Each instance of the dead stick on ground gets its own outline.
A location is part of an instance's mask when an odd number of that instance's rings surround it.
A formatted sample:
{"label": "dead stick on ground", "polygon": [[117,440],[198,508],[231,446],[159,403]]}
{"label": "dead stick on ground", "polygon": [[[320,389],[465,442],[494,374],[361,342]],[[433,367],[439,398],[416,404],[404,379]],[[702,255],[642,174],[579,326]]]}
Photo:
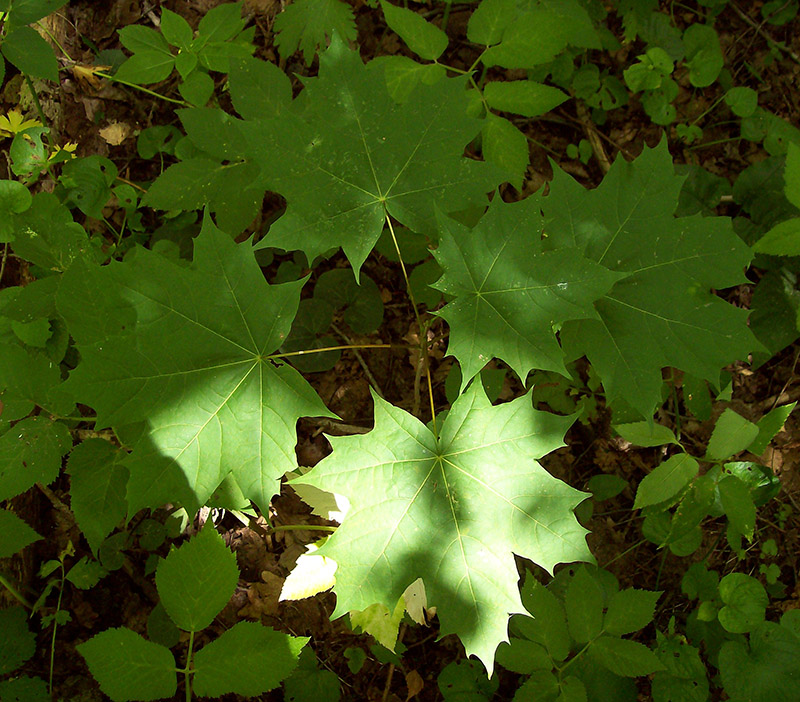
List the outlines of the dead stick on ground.
{"label": "dead stick on ground", "polygon": [[739,17],[752,28],[761,36],[771,44],[776,46],[787,54],[791,59],[800,65],[800,57],[783,43],[775,40],[761,25],[757,23],[751,18],[734,3],[730,3],[731,6]]}
{"label": "dead stick on ground", "polygon": [[[382,399],[385,399],[380,386],[360,353],[355,347],[350,350],[353,352],[362,368],[370,383],[378,396]],[[335,324],[331,324],[331,328],[350,346],[355,346],[354,342],[340,329]]]}
{"label": "dead stick on ground", "polygon": [[597,131],[594,127],[587,109],[585,105],[582,101],[578,100],[575,102],[577,115],[583,127],[585,133],[591,145],[594,154],[598,161],[603,173],[607,173],[610,169],[611,165]]}

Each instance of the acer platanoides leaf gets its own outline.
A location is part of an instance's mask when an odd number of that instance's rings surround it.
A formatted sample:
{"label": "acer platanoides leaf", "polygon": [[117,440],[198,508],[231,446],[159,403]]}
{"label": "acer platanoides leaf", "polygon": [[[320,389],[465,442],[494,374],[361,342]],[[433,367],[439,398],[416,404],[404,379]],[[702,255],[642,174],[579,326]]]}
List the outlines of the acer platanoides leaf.
{"label": "acer platanoides leaf", "polygon": [[336,583],[337,607],[334,616],[380,603],[392,611],[406,588],[421,576],[429,603],[437,608],[442,634],[457,633],[469,654],[476,654],[491,672],[495,648],[506,639],[509,614],[524,612],[517,585],[518,575],[513,553],[528,558],[550,571],[559,562],[592,559],[585,542],[586,531],[576,520],[572,511],[587,496],[550,475],[536,460],[560,446],[572,419],[534,410],[529,395],[493,408],[479,383],[475,383],[452,405],[438,436],[411,415],[375,396],[375,429],[367,435],[330,438],[334,451],[307,474],[294,480],[345,496],[352,503],[342,525],[318,552],[337,561]]}
{"label": "acer platanoides leaf", "polygon": [[661,400],[662,367],[673,366],[717,385],[721,368],[760,347],[746,324],[747,310],[737,309],[711,292],[745,282],[744,272],[752,253],[734,231],[728,218],[694,216],[677,218],[673,215],[684,178],[676,175],[665,141],[652,150],[646,147],[640,156],[630,164],[619,157],[598,188],[588,191],[557,169],[544,205],[547,248],[576,247],[599,264],[624,275],[604,297],[594,303],[600,318],[566,322],[560,338],[569,358],[586,355],[602,377],[606,395],[611,401],[623,399],[648,418]]}
{"label": "acer platanoides leaf", "polygon": [[439,312],[451,328],[448,352],[457,358],[462,370],[462,389],[494,357],[500,358],[511,366],[523,382],[531,369],[552,370],[567,376],[562,351],[554,333],[568,319],[598,318],[592,303],[606,293],[621,276],[587,258],[574,246],[546,252],[542,247],[541,197],[535,194],[517,203],[505,204],[498,195],[494,198],[487,213],[474,228],[470,229],[449,218],[440,217],[440,244],[434,255],[445,273],[434,287],[455,298]]}
{"label": "acer platanoides leaf", "polygon": [[[83,275],[94,279],[93,287],[109,289],[136,311],[135,327],[79,347],[82,360],[66,384],[79,400],[97,409],[97,428],[141,423],[145,426],[125,463],[131,473],[128,488],[129,513],[179,497],[191,508],[202,505],[230,473],[246,497],[265,508],[278,489],[280,476],[295,467],[296,421],[301,416],[331,416],[313,390],[294,368],[270,355],[284,342],[298,305],[303,280],[280,285],[268,285],[248,243],[236,244],[207,219],[195,241],[194,262],[185,266],[142,248],[124,262],[86,268]],[[94,309],[89,303],[83,308],[73,307],[65,317],[75,336],[80,337],[82,327],[92,323]]]}

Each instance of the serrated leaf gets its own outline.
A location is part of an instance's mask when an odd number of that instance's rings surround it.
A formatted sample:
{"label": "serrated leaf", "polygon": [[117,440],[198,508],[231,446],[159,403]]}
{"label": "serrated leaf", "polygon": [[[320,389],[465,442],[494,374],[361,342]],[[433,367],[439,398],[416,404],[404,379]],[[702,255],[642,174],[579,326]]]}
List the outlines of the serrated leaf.
{"label": "serrated leaf", "polygon": [[55,480],[61,468],[61,458],[71,447],[71,437],[68,430],[64,424],[51,421],[41,415],[20,420],[11,430],[0,436],[0,501],[9,499],[26,491],[38,482],[47,485]]}
{"label": "serrated leaf", "polygon": [[654,608],[662,592],[628,589],[619,591],[611,595],[603,624],[603,628],[606,633],[617,636],[633,633],[647,626],[653,620]]}
{"label": "serrated leaf", "polygon": [[467,37],[469,41],[487,46],[498,43],[501,39],[505,30],[514,19],[516,12],[516,3],[512,0],[482,0],[478,6],[470,15],[467,28]]}
{"label": "serrated leaf", "polygon": [[329,670],[318,668],[313,648],[307,647],[301,652],[298,667],[284,683],[285,702],[340,702],[340,684],[337,675]]}
{"label": "serrated leaf", "polygon": [[754,252],[778,256],[800,256],[800,217],[785,220],[775,225],[760,238],[753,246]]}
{"label": "serrated leaf", "polygon": [[42,36],[31,27],[21,26],[6,33],[0,46],[6,59],[21,72],[32,77],[58,81],[58,63],[52,48]]}
{"label": "serrated leaf", "polygon": [[315,54],[324,43],[336,33],[343,39],[351,41],[356,38],[355,22],[351,8],[339,0],[297,0],[290,4],[275,18],[274,27],[276,32],[275,43],[282,57],[286,58],[299,49],[302,53],[306,64],[310,64]]}
{"label": "serrated leaf", "polygon": [[76,647],[85,659],[92,675],[100,686],[101,690],[115,702],[126,702],[130,700],[155,700],[174,696],[177,688],[176,663],[169,649],[146,640],[128,628],[108,629]]}
{"label": "serrated leaf", "polygon": [[535,117],[550,111],[568,99],[568,95],[556,88],[532,81],[516,81],[490,82],[485,86],[484,95],[487,103],[491,108],[501,111],[510,112],[529,117]]}
{"label": "serrated leaf", "polygon": [[478,134],[482,122],[465,116],[464,78],[443,79],[434,86],[419,84],[404,104],[397,104],[388,93],[382,72],[366,68],[358,55],[336,40],[320,58],[319,78],[306,81],[306,87],[283,119],[251,125],[251,140],[263,165],[265,186],[287,198],[287,212],[277,221],[257,247],[270,246],[305,252],[309,260],[336,246],[341,246],[356,272],[379,239],[387,213],[416,232],[435,236],[435,204],[446,213],[484,202],[486,194],[501,178],[488,164],[463,158],[464,147]]}
{"label": "serrated leaf", "polygon": [[169,77],[175,66],[175,57],[168,53],[150,50],[140,50],[124,62],[113,76],[118,80],[136,84],[158,83]]}
{"label": "serrated leaf", "polygon": [[506,669],[519,674],[530,674],[536,670],[548,670],[552,668],[553,662],[546,649],[541,644],[523,639],[512,637],[508,643],[501,643],[497,650],[496,663]]}
{"label": "serrated leaf", "polygon": [[614,430],[624,439],[637,446],[646,447],[653,447],[660,446],[672,443],[678,444],[674,434],[670,428],[663,425],[643,421],[631,423],[614,425]]}
{"label": "serrated leaf", "polygon": [[579,568],[574,576],[570,581],[565,594],[564,602],[570,634],[578,644],[585,644],[597,637],[602,630],[604,601],[603,593],[598,583],[588,572],[585,568]]}
{"label": "serrated leaf", "polygon": [[70,507],[93,553],[96,554],[105,537],[125,518],[127,507],[125,494],[128,472],[119,462],[121,457],[117,448],[109,442],[101,439],[87,439],[73,449],[67,462],[67,471],[70,476]]}
{"label": "serrated leaf", "polygon": [[382,56],[374,59],[367,65],[370,70],[383,70],[388,91],[393,100],[399,103],[405,102],[419,84],[434,85],[447,76],[445,67],[439,64],[422,64],[404,56]]}
{"label": "serrated leaf", "polygon": [[448,218],[440,217],[440,247],[433,253],[445,273],[434,287],[456,298],[439,312],[451,327],[448,353],[458,358],[462,371],[462,388],[494,357],[500,358],[511,366],[523,381],[531,369],[553,370],[568,376],[555,334],[559,325],[567,320],[594,316],[593,302],[611,288],[617,276],[585,258],[575,248],[544,252],[541,242],[542,220],[540,213],[541,199],[535,195],[518,203],[506,204],[498,197],[494,199],[487,214],[472,230]]}
{"label": "serrated leaf", "polygon": [[726,459],[747,449],[760,433],[757,426],[731,409],[727,407],[717,421],[707,446],[707,458],[720,460]]}
{"label": "serrated leaf", "polygon": [[[393,608],[407,586],[421,576],[430,604],[437,607],[442,633],[458,633],[469,653],[475,653],[491,671],[495,648],[505,638],[509,613],[524,612],[516,583],[518,577],[512,553],[529,558],[550,571],[557,562],[590,559],[584,540],[585,531],[575,519],[571,511],[586,496],[551,477],[535,460],[560,445],[564,430],[573,420],[535,411],[528,396],[494,408],[490,405],[478,382],[456,401],[444,421],[439,438],[414,417],[375,396],[375,429],[366,436],[330,437],[335,451],[298,481],[347,496],[352,505],[342,525],[319,552],[338,561],[335,616],[379,602]],[[419,538],[423,534],[437,534],[435,546]],[[363,490],[366,480],[373,489]]]}
{"label": "serrated leaf", "polygon": [[[335,583],[336,562],[329,558],[315,554],[319,547],[315,544],[309,544],[306,548],[306,553],[301,554],[292,570],[284,581],[278,600],[298,600],[313,596],[332,588]],[[315,489],[310,486],[298,486],[298,488]]]}
{"label": "serrated leaf", "polygon": [[524,636],[545,646],[550,657],[555,661],[559,662],[565,660],[569,654],[573,643],[569,633],[566,616],[561,601],[551,592],[537,581],[534,577],[529,575],[526,579],[521,592],[523,605],[531,617],[515,617],[514,622]]}
{"label": "serrated leaf", "polygon": [[424,59],[433,60],[438,59],[447,47],[449,40],[445,32],[427,21],[419,14],[411,10],[393,5],[385,0],[381,0],[381,4],[387,24],[408,46],[415,53]]}
{"label": "serrated leaf", "polygon": [[544,203],[549,247],[578,246],[587,257],[625,276],[595,306],[601,319],[565,323],[561,340],[570,358],[586,354],[600,376],[609,401],[624,400],[648,419],[661,400],[662,367],[677,367],[714,384],[718,382],[720,368],[737,358],[745,358],[758,344],[746,325],[746,312],[729,305],[709,291],[743,283],[742,273],[752,255],[724,217],[672,217],[683,179],[675,175],[665,140],[655,149],[647,149],[631,164],[618,158],[598,188],[588,192],[558,170]]}
{"label": "serrated leaf", "polygon": [[757,422],[759,432],[756,438],[747,449],[755,455],[761,455],[766,449],[769,444],[776,434],[782,430],[786,421],[798,403],[794,402],[787,405],[776,407],[771,410]]}
{"label": "serrated leaf", "polygon": [[257,622],[241,621],[201,649],[194,657],[194,691],[198,696],[220,698],[223,694],[233,693],[247,697],[255,697],[273,689],[295,669],[300,651],[309,639],[305,637],[295,637],[280,633]]}
{"label": "serrated leaf", "polygon": [[191,43],[194,37],[193,30],[187,21],[181,16],[173,12],[166,8],[162,8],[161,21],[160,30],[165,40],[171,44],[182,49],[187,49]]}
{"label": "serrated leaf", "polygon": [[0,631],[4,632],[0,640],[0,675],[4,675],[13,671],[34,655],[36,645],[36,638],[34,633],[29,630],[27,623],[28,618],[25,611],[20,607],[16,606],[0,610]]}
{"label": "serrated leaf", "polygon": [[791,141],[788,145],[784,174],[785,185],[784,190],[787,199],[796,207],[800,208],[800,146]]}
{"label": "serrated leaf", "polygon": [[14,0],[10,15],[5,21],[13,26],[19,26],[32,24],[43,18],[65,5],[68,0]]}
{"label": "serrated leaf", "polygon": [[[131,473],[128,489],[129,511],[175,501],[179,495],[188,507],[202,505],[229,474],[245,495],[266,509],[282,475],[295,467],[296,421],[301,416],[329,416],[315,392],[294,369],[271,356],[289,332],[303,282],[268,286],[247,242],[238,245],[207,220],[195,242],[195,258],[189,266],[180,265],[153,252],[140,249],[123,263],[84,271],[92,280],[92,288],[112,290],[136,310],[137,321],[133,329],[80,346],[82,361],[66,383],[83,401],[98,410],[98,427],[146,422],[146,430],[125,462]],[[96,314],[94,306],[87,304],[71,311],[67,324],[82,326]]]}
{"label": "serrated leaf", "polygon": [[47,683],[41,678],[33,678],[25,676],[9,679],[0,682],[0,700],[12,702],[51,702],[52,696],[48,690]]}
{"label": "serrated leaf", "polygon": [[681,635],[665,636],[657,631],[659,643],[655,653],[667,670],[658,672],[653,676],[652,683],[653,702],[707,702],[709,690],[706,668],[700,657],[698,649],[688,644]]}
{"label": "serrated leaf", "polygon": [[718,613],[719,621],[728,632],[739,634],[749,632],[753,630],[764,621],[765,612],[768,602],[768,596],[763,586],[757,579],[742,573],[731,573],[721,579],[719,585],[719,596],[725,604]]}
{"label": "serrated leaf", "polygon": [[233,594],[240,573],[235,558],[213,526],[209,525],[196,536],[177,549],[170,552],[166,559],[160,561],[156,573],[156,584],[161,602],[169,616],[178,627],[186,631],[199,631],[207,627],[228,602]]}
{"label": "serrated leaf", "polygon": [[392,610],[379,603],[371,605],[362,611],[353,611],[349,614],[351,627],[359,627],[362,632],[370,634],[382,646],[390,651],[394,652],[397,644],[400,623],[402,622],[405,610],[405,604],[402,596]]}
{"label": "serrated leaf", "polygon": [[515,126],[509,120],[490,113],[487,118],[481,133],[482,141],[482,152],[485,159],[504,171],[508,180],[517,190],[521,190],[523,181],[530,161],[530,157],[527,137]]}
{"label": "serrated leaf", "polygon": [[693,457],[685,453],[680,453],[669,458],[658,466],[642,480],[637,489],[634,508],[637,509],[663,502],[673,497],[686,487],[697,474],[700,466]]}
{"label": "serrated leaf", "polygon": [[25,522],[12,512],[4,509],[0,509],[0,550],[0,558],[8,558],[42,537]]}
{"label": "serrated leaf", "polygon": [[742,535],[749,540],[752,540],[756,516],[756,509],[751,496],[749,486],[733,474],[721,480],[718,487],[723,508],[730,524]]}
{"label": "serrated leaf", "polygon": [[664,667],[653,652],[642,644],[632,641],[609,636],[602,636],[593,642],[589,649],[590,656],[607,668],[611,672],[624,677],[636,677],[649,674],[664,669]]}

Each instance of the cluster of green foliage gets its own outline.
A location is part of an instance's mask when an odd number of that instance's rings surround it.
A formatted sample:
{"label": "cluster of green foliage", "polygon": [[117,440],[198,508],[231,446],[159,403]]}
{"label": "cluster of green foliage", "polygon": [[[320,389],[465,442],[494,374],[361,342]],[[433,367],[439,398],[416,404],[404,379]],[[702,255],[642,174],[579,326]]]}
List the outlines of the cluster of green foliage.
{"label": "cluster of green foliage", "polygon": [[[180,124],[149,127],[138,134],[138,155],[165,166],[152,183],[129,183],[106,157],[74,158],[43,122],[11,112],[0,125],[14,179],[0,181],[0,238],[4,253],[26,263],[31,282],[0,290],[0,501],[69,475],[69,508],[93,555],[73,563],[71,549],[41,567],[47,583],[34,605],[4,576],[2,582],[32,615],[56,592],[56,612],[40,622],[52,628],[51,678],[64,587],[90,588],[123,564],[134,541],[150,552],[175,539],[203,505],[265,517],[284,476],[315,507],[322,491],[347,498],[346,516],[313,557],[335,562],[336,610],[400,655],[397,631],[405,613],[418,621],[408,590],[420,578],[443,635],[456,634],[473,660],[448,665],[438,680],[444,699],[488,699],[496,687],[495,664],[522,676],[515,700],[634,700],[635,678],[651,675],[654,701],[708,699],[707,664],[732,700],[790,699],[800,645],[800,621],[790,612],[777,622],[764,619],[769,595],[780,596],[779,576],[764,563],[763,577],[710,571],[700,562],[687,570],[682,590],[700,603],[680,634],[674,618],[649,647],[628,637],[652,623],[660,593],[619,587],[615,577],[593,564],[579,518],[628,487],[619,476],[595,475],[584,493],[550,475],[537,461],[559,447],[574,420],[592,415],[601,388],[618,436],[638,447],[665,447],[665,459],[634,488],[644,539],[681,557],[695,553],[703,544],[703,525],[725,516],[727,543],[738,559],[757,537],[757,508],[776,497],[780,484],[769,469],[739,454],[761,455],[795,406],[777,407],[754,424],[729,408],[720,414],[703,456],[691,456],[676,432],[653,419],[670,394],[698,419],[710,419],[713,402],[731,398],[724,366],[749,357],[761,363],[797,338],[800,297],[794,287],[800,244],[800,133],[759,107],[754,90],[731,83],[713,24],[727,0],[704,0],[695,22],[681,32],[653,0],[618,0],[612,15],[595,0],[482,0],[470,15],[465,38],[476,54],[467,71],[443,61],[452,38],[412,10],[381,1],[384,22],[418,58],[382,55],[365,64],[348,42],[357,37],[351,8],[338,0],[297,0],[276,18],[276,45],[284,59],[297,51],[320,67],[295,96],[291,79],[273,63],[254,58],[253,34],[236,3],[218,5],[193,29],[182,17],[164,9],[159,30],[134,25],[119,31],[124,48],[107,77],[129,86],[167,82],[181,98],[142,90],[177,104]],[[165,556],[148,560],[161,602],[148,619],[148,639],[124,628],[105,631],[77,646],[104,692],[115,700],[173,697],[182,674],[185,696],[257,695],[284,682],[287,699],[339,699],[338,683],[316,668],[306,640],[243,621],[197,652],[193,641],[229,601],[239,573],[232,555],[210,526]],[[571,99],[581,102],[597,125],[639,93],[645,113],[688,143],[703,139],[700,117],[677,114],[676,62],[694,89],[720,84],[719,106],[741,118],[742,138],[762,142],[770,157],[741,174],[731,194],[744,213],[735,222],[712,211],[728,185],[696,166],[678,174],[664,140],[629,163],[618,157],[595,190],[587,190],[556,166],[548,189],[509,203],[497,191],[505,182],[521,191],[530,160],[529,139],[518,126]],[[309,472],[296,472],[297,419],[334,417],[304,376],[337,363],[335,314],[357,335],[378,330],[385,315],[378,287],[361,268],[374,252],[401,265],[426,359],[429,324],[438,317],[449,327],[448,353],[457,361],[448,383],[449,408],[439,412],[432,392],[425,422],[374,393],[374,430],[332,439],[333,452]],[[28,80],[58,78],[54,51],[31,26],[66,0],[5,0],[0,51]],[[1,612],[0,673],[12,673],[34,653],[22,607]],[[0,557],[9,557],[41,538],[12,508],[0,509]],[[755,292],[751,317],[712,292],[742,284],[754,253],[764,275]],[[644,47],[620,76],[598,66],[596,56],[637,40]],[[240,236],[260,213],[265,192],[285,198],[286,211],[245,241]],[[0,695],[48,699],[44,681],[14,675],[0,684]],[[497,372],[524,388],[514,400],[495,405]],[[546,586],[529,572],[519,587],[519,556],[553,574]],[[173,504],[167,525],[150,518],[129,527],[134,514]],[[777,23],[798,3],[765,4],[765,19]],[[351,269],[314,270],[341,249]],[[525,79],[494,80],[497,68],[526,70]],[[190,637],[181,667],[172,653],[182,631]],[[156,230],[145,224],[147,207],[164,213]],[[583,356],[592,367],[587,385],[574,370]],[[278,254],[285,258],[269,283],[264,272]],[[123,212],[121,227],[105,219],[109,205]],[[593,151],[578,143],[570,155],[588,162]],[[108,229],[90,233],[79,221],[103,221]],[[622,18],[623,38],[609,30],[611,16]]]}

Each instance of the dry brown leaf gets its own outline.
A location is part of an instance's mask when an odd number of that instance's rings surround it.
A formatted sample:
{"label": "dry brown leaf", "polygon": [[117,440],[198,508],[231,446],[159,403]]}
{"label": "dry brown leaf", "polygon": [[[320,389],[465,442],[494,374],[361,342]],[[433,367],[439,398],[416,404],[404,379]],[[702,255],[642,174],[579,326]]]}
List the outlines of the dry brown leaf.
{"label": "dry brown leaf", "polygon": [[111,69],[111,66],[87,66],[76,64],[71,67],[73,75],[82,85],[96,89],[100,89],[103,79],[96,74],[100,72],[105,72]]}
{"label": "dry brown leaf", "polygon": [[114,122],[99,130],[100,136],[109,144],[115,146],[119,145],[125,141],[131,133],[131,127],[126,123]]}
{"label": "dry brown leaf", "polygon": [[407,702],[420,693],[424,687],[424,681],[420,674],[416,670],[412,670],[405,674],[405,679],[408,690],[406,701]]}

